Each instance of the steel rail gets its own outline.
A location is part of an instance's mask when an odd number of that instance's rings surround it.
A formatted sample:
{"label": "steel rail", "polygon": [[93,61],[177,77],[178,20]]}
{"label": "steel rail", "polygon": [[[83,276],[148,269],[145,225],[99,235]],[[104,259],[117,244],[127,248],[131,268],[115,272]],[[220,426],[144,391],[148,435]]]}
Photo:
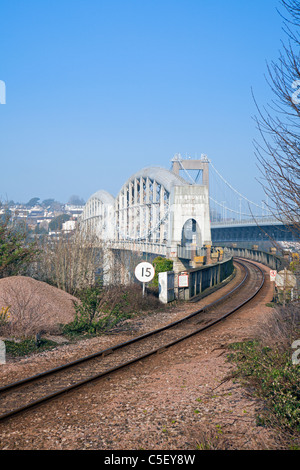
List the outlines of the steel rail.
{"label": "steel rail", "polygon": [[[175,321],[157,329],[151,331],[127,341],[89,355],[56,367],[40,373],[15,382],[10,383],[4,386],[0,387],[0,394],[12,388],[26,384],[63,370],[93,359],[97,357],[109,354],[123,347],[131,344],[170,328],[187,320],[200,313],[204,312],[228,298],[243,286],[248,277],[248,273],[246,270],[244,277],[237,286],[228,293],[217,299],[211,303],[181,319]],[[235,261],[239,264],[243,266],[239,261]]]}
{"label": "steel rail", "polygon": [[255,266],[261,272],[262,276],[260,284],[253,294],[234,308],[220,317],[197,329],[168,343],[124,363],[82,380],[44,396],[27,404],[0,415],[0,422],[23,411],[27,410],[84,385],[98,379],[106,376],[114,372],[168,348],[186,339],[207,329],[220,322],[249,302],[261,289],[264,283],[264,274],[261,268],[254,263],[247,260],[235,259],[235,262],[243,266],[245,273],[241,282],[233,289],[228,293],[211,303],[183,318],[158,329],[151,331],[126,342],[118,344],[112,347],[93,354],[65,364],[41,373],[7,385],[0,388],[0,394],[9,390],[34,381],[46,376],[52,375],[55,373],[100,356],[104,356],[110,354],[116,350],[128,345],[136,342],[170,328],[187,320],[200,313],[204,312],[233,295],[244,285],[249,276],[249,272],[248,268],[245,264],[245,262]]}

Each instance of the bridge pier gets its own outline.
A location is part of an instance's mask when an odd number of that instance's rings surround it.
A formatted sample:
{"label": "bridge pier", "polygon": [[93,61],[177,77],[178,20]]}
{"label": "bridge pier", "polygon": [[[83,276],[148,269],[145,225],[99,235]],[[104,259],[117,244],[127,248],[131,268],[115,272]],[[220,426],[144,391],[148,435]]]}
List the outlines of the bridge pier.
{"label": "bridge pier", "polygon": [[[186,247],[186,251],[182,250],[181,247],[173,247],[170,251],[170,258],[173,262],[174,282],[174,294],[176,299],[181,299],[188,300],[190,297],[190,292],[186,288],[182,289],[179,285],[179,276],[184,273],[188,274],[190,280],[195,284],[193,289],[198,292],[202,292],[203,286],[210,287],[223,280],[221,270],[217,267],[223,260],[223,250],[219,249],[212,251],[211,241],[207,241],[201,252],[206,254],[199,257],[202,261],[197,266],[197,249],[192,243],[190,247]],[[193,270],[199,272],[198,277],[192,276],[191,278],[190,274]],[[187,258],[180,258],[177,253],[186,253]],[[203,274],[203,269],[205,270],[206,274]],[[178,256],[174,256],[176,252]]]}
{"label": "bridge pier", "polygon": [[179,294],[180,290],[179,285],[179,277],[180,273],[185,272],[190,269],[189,260],[178,259],[177,257],[172,259],[173,263],[174,281],[174,297],[175,299],[179,299]]}

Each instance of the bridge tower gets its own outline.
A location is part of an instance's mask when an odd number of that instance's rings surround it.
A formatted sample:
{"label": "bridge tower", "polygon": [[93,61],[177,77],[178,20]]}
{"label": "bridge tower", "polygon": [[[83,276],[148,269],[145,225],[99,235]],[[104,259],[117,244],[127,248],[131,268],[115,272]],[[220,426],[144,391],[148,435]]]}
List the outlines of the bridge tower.
{"label": "bridge tower", "polygon": [[[199,159],[182,159],[180,154],[176,154],[172,160],[172,166],[171,171],[179,176],[181,171],[187,174],[184,176],[189,178],[186,185],[174,188],[172,203],[172,212],[173,217],[171,222],[172,232],[171,239],[173,244],[176,243],[181,245],[192,244],[199,246],[210,243],[211,239],[210,224],[209,197],[209,159],[204,155]],[[194,181],[188,170],[198,170],[198,174]],[[202,177],[200,183],[196,183],[200,173]]]}
{"label": "bridge tower", "polygon": [[209,191],[209,160],[206,155],[202,155],[200,159],[182,159],[180,154],[176,154],[172,160],[172,169],[171,167],[172,172],[178,175],[180,174],[180,170],[186,171],[187,175],[189,170],[197,170],[202,173],[202,185],[206,186]]}

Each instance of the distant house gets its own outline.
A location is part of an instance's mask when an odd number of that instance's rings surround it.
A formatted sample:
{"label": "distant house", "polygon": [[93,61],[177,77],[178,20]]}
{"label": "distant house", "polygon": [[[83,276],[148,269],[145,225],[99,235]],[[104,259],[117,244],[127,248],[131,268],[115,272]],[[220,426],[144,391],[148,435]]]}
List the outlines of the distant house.
{"label": "distant house", "polygon": [[84,207],[84,205],[79,205],[65,204],[64,210],[74,218],[76,218],[76,220],[83,211]]}
{"label": "distant house", "polygon": [[65,232],[70,232],[74,230],[76,226],[76,221],[74,220],[70,220],[65,222],[62,224],[62,231]]}
{"label": "distant house", "polygon": [[12,207],[11,206],[10,211],[13,217],[18,218],[27,218],[29,214],[29,210],[23,206],[21,205],[16,205]]}

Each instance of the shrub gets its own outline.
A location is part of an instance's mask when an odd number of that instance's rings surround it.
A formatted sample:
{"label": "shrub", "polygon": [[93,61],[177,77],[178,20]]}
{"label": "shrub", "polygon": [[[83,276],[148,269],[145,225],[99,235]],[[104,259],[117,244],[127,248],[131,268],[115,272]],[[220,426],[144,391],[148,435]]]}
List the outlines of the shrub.
{"label": "shrub", "polygon": [[[23,337],[29,337],[43,330],[47,330],[47,325],[50,307],[48,302],[41,302],[41,297],[39,293],[40,286],[34,282],[26,283],[22,282],[22,277],[17,277],[14,282],[5,284],[1,289],[1,298],[4,305],[11,305],[5,316],[6,321],[1,323],[1,317],[0,320],[1,332],[4,334]],[[4,307],[3,312],[8,308]]]}
{"label": "shrub", "polygon": [[266,401],[268,411],[266,415],[258,417],[260,423],[270,424],[280,428],[285,432],[299,433],[300,429],[300,365],[293,364],[292,359],[293,350],[291,348],[292,342],[300,338],[300,304],[296,303],[287,306],[272,309],[266,320],[256,328],[256,339],[240,343],[234,343],[229,346],[230,352],[228,358],[235,363],[237,368],[234,376],[240,377],[243,382],[251,386],[255,394]]}
{"label": "shrub", "polygon": [[231,353],[228,356],[230,360],[235,362],[237,366],[236,376],[240,377],[254,388],[257,395],[266,400],[269,410],[269,416],[265,418],[265,422],[278,425],[286,429],[300,431],[300,365],[296,365],[292,364],[291,355],[290,351],[283,352],[277,349],[262,345],[260,341],[255,340],[241,343],[235,343],[230,346]]}
{"label": "shrub", "polygon": [[17,275],[34,261],[38,253],[36,242],[29,242],[27,238],[26,228],[25,226],[16,224],[12,219],[8,211],[0,217],[0,278]]}
{"label": "shrub", "polygon": [[113,286],[105,288],[98,284],[93,287],[86,288],[78,292],[79,302],[74,302],[76,314],[74,321],[68,324],[63,326],[63,333],[68,335],[89,334],[94,334],[106,332],[125,320],[142,311],[151,310],[155,310],[162,305],[155,296],[150,291],[147,296],[143,298],[141,288],[137,285],[123,286]]}
{"label": "shrub", "polygon": [[173,269],[173,261],[166,258],[164,258],[160,256],[157,256],[153,261],[153,265],[155,269],[155,275],[153,279],[151,284],[155,287],[158,287],[158,274],[161,272],[172,271]]}
{"label": "shrub", "polygon": [[11,341],[5,340],[6,353],[14,357],[22,356],[42,351],[43,350],[47,350],[55,347],[58,345],[54,342],[49,340],[43,339],[40,340],[39,344],[37,344],[36,340],[31,338],[27,338],[22,341],[18,342]]}

